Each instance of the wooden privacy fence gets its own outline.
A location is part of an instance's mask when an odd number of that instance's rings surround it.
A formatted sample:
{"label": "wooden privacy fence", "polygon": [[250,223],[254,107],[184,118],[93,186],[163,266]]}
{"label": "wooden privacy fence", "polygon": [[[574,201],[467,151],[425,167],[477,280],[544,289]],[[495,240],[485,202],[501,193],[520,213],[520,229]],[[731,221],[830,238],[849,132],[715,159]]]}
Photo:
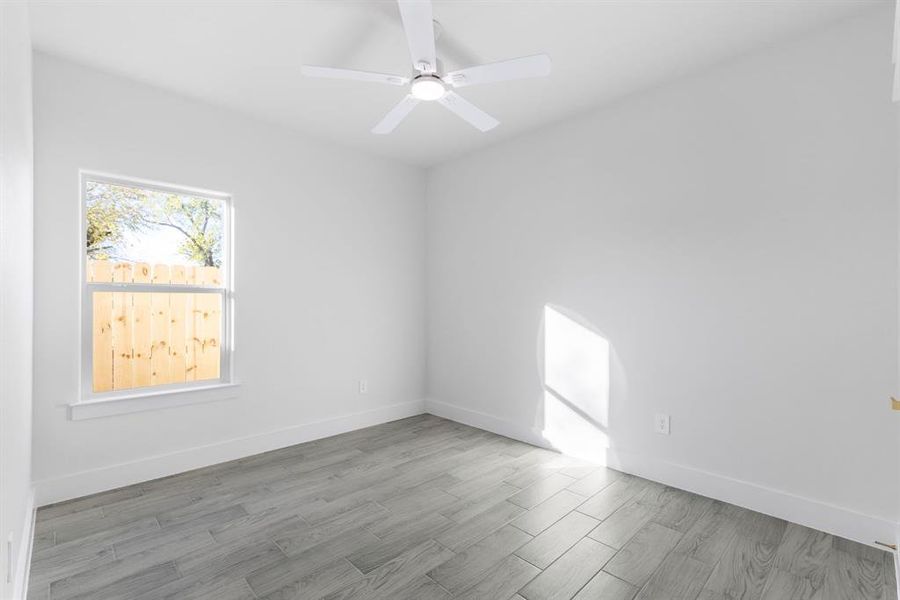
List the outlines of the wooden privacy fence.
{"label": "wooden privacy fence", "polygon": [[[222,295],[217,292],[125,292],[93,291],[92,298],[93,392],[101,392],[156,385],[218,379],[220,375],[220,362]],[[221,287],[221,275],[218,267],[206,267],[88,260],[87,274],[88,282],[156,284],[179,284]]]}

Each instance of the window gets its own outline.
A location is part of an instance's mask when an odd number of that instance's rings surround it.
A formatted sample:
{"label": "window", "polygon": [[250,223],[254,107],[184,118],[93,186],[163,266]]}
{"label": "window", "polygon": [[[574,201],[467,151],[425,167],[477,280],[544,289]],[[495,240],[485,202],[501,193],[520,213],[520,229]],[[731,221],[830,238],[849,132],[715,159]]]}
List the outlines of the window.
{"label": "window", "polygon": [[230,381],[228,265],[230,199],[226,195],[85,173],[81,182],[83,221],[82,255],[84,267],[82,308],[83,370],[82,400],[101,400],[147,392],[176,391]]}

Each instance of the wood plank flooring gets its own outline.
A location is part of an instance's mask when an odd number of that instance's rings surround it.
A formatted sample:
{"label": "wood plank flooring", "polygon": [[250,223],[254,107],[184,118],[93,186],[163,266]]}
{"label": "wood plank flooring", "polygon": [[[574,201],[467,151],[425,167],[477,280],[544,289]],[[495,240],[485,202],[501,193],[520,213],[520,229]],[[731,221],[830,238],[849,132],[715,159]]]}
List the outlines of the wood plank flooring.
{"label": "wood plank flooring", "polygon": [[433,416],[423,415],[39,509],[29,589],[29,600],[274,600],[278,599],[515,600],[897,600],[891,554],[744,509],[583,462]]}

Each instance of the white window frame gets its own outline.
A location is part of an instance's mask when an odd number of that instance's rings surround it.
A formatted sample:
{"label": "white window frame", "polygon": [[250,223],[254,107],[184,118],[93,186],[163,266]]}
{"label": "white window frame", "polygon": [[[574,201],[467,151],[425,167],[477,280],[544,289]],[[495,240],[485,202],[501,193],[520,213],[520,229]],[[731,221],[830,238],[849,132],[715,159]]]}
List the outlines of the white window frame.
{"label": "white window frame", "polygon": [[[234,369],[233,360],[233,209],[232,196],[226,193],[97,172],[81,170],[79,174],[79,275],[81,290],[80,313],[80,344],[81,348],[80,395],[77,401],[69,405],[70,419],[80,419],[194,403],[233,397],[228,390],[237,386],[233,378]],[[88,257],[85,243],[87,232],[86,194],[88,181],[210,199],[223,202],[223,231],[222,248],[223,266],[220,270],[223,281],[220,287],[178,284],[115,283],[87,281],[86,269]],[[220,375],[218,379],[140,387],[104,392],[93,392],[93,325],[92,292],[121,292],[126,289],[131,292],[148,292],[217,293],[221,295],[221,318]]]}

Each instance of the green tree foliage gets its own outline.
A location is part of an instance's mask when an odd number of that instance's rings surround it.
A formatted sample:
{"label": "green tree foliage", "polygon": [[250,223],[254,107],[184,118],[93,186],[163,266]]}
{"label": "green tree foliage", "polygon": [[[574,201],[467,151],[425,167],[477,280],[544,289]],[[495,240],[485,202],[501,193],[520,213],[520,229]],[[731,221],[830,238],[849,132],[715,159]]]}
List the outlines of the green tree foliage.
{"label": "green tree foliage", "polygon": [[127,259],[126,237],[128,232],[147,232],[161,228],[170,228],[180,233],[183,238],[177,249],[178,253],[193,263],[206,266],[221,267],[222,222],[221,203],[202,198],[160,193],[134,188],[103,183],[90,182],[87,187],[86,215],[87,225],[86,242],[88,257],[100,260]]}
{"label": "green tree foliage", "polygon": [[185,237],[178,249],[179,254],[194,262],[207,266],[221,267],[221,216],[218,203],[205,199],[168,194],[163,201],[147,207],[143,219],[145,223],[151,226],[169,227],[178,231]]}
{"label": "green tree foliage", "polygon": [[87,186],[86,211],[86,244],[88,257],[99,260],[107,260],[121,257],[121,248],[127,231],[139,231],[143,223],[141,207],[146,200],[146,194],[141,190],[119,186],[90,182]]}

